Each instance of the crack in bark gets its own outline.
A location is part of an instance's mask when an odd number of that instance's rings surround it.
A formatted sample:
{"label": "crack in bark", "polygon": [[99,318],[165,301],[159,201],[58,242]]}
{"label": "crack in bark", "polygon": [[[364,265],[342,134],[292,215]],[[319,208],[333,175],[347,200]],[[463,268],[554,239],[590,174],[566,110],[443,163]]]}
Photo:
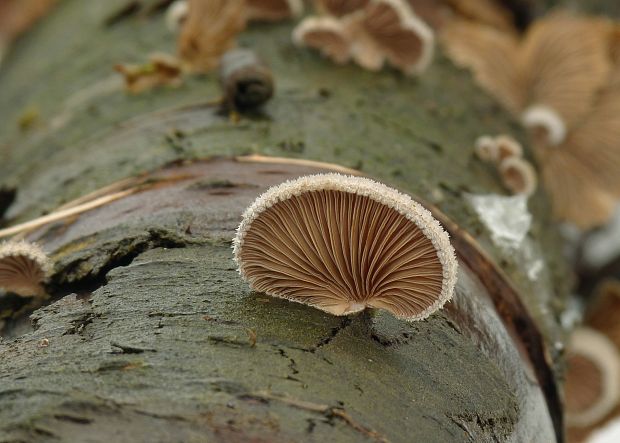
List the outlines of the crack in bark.
{"label": "crack in bark", "polygon": [[[339,419],[356,431],[380,443],[390,443],[385,437],[372,429],[365,426],[357,421],[350,415],[346,411],[342,406],[331,406],[324,404],[315,403],[297,399],[290,397],[279,396],[266,392],[258,392],[240,395],[238,398],[241,400],[254,400],[268,405],[272,401],[276,401],[295,408],[307,411],[319,413],[326,417],[329,420]],[[309,432],[315,427],[312,425]]]}
{"label": "crack in bark", "polygon": [[308,351],[313,353],[317,350],[327,345],[336,338],[339,333],[346,328],[351,325],[352,321],[349,317],[344,317],[341,321],[340,325],[333,328],[328,336],[322,339],[313,347],[308,350]]}

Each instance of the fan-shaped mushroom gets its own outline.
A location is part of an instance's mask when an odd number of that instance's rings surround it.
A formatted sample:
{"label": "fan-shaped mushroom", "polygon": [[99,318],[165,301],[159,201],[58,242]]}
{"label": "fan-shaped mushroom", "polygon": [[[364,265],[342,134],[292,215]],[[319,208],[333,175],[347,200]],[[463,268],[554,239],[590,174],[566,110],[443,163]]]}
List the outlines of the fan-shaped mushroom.
{"label": "fan-shaped mushroom", "polygon": [[603,418],[618,404],[620,393],[620,358],[614,345],[602,334],[592,329],[583,327],[573,332],[571,338],[568,355],[568,369],[566,377],[565,392],[567,415],[567,423],[572,426],[584,427],[592,424]]}
{"label": "fan-shaped mushroom", "polygon": [[499,163],[498,170],[502,179],[504,186],[514,194],[518,194],[531,195],[536,190],[537,184],[537,178],[536,171],[530,163],[519,157],[515,156],[511,156],[504,159]]}
{"label": "fan-shaped mushroom", "polygon": [[308,17],[301,22],[295,29],[293,33],[293,40],[296,45],[302,47],[307,47],[319,50],[322,54],[338,64],[344,64],[350,60],[351,52],[351,43],[349,34],[342,22],[332,17]]}
{"label": "fan-shaped mushroom", "polygon": [[432,60],[434,49],[434,35],[432,30],[418,17],[404,0],[372,0],[356,18],[351,20],[349,26],[354,36],[354,43],[352,51],[353,58],[362,66],[371,70],[379,70],[383,65],[385,59],[392,65],[406,74],[414,74],[419,73],[426,69]]}
{"label": "fan-shaped mushroom", "polygon": [[447,234],[429,212],[409,197],[371,179],[335,174],[318,174],[286,182],[267,191],[246,210],[234,241],[234,257],[242,276],[254,290],[312,306],[335,315],[346,315],[371,307],[388,310],[397,317],[412,320],[424,319],[451,298],[457,275],[457,262]]}
{"label": "fan-shaped mushroom", "polygon": [[44,290],[42,285],[46,279],[51,267],[50,262],[45,254],[37,245],[23,241],[11,241],[0,244],[0,288],[4,288],[8,292],[14,293],[25,297],[29,296],[44,295]]}

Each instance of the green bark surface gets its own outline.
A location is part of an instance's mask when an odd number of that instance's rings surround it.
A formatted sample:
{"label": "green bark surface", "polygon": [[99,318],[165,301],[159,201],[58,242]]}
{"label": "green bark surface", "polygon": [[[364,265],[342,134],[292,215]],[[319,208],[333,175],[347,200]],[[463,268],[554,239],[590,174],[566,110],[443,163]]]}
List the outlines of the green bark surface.
{"label": "green bark surface", "polygon": [[[207,438],[224,441],[258,441],[265,432],[284,441],[356,441],[376,439],[331,413],[319,413],[255,395],[264,391],[344,409],[358,421],[391,441],[513,441],[525,416],[523,395],[491,352],[443,312],[412,326],[387,317],[338,319],[304,307],[251,294],[233,269],[228,243],[244,205],[218,202],[211,213],[185,201],[168,213],[149,218],[155,206],[147,202],[140,209],[124,207],[133,219],[99,226],[96,220],[42,230],[36,236],[57,261],[53,282],[55,303],[34,313],[36,331],[8,336],[0,347],[0,433],[6,441],[72,440],[90,435],[94,442],[117,436],[119,441],[202,441]],[[369,73],[353,66],[337,67],[307,51],[295,49],[290,40],[291,25],[253,25],[239,38],[242,45],[254,48],[271,66],[276,79],[277,94],[263,111],[234,123],[206,104],[220,95],[215,75],[190,78],[179,89],[161,89],[135,96],[126,95],[111,66],[120,62],[141,62],[153,51],[174,51],[174,38],[165,28],[162,15],[132,16],[110,27],[103,24],[125,1],[88,2],[65,0],[41,25],[18,43],[0,70],[0,185],[19,189],[6,217],[21,222],[49,211],[67,201],[108,184],[177,161],[252,153],[319,160],[348,166],[434,203],[480,241],[510,276],[546,338],[547,351],[556,358],[562,333],[558,320],[568,284],[542,191],[528,202],[535,219],[529,236],[546,265],[537,279],[528,276],[528,264],[496,246],[463,197],[463,193],[504,193],[493,170],[473,158],[473,142],[480,134],[521,133],[468,76],[439,55],[430,70],[418,79],[405,78],[393,72]],[[111,343],[144,348],[143,352],[114,354]],[[250,346],[247,329],[257,332],[257,346]],[[252,188],[244,188],[245,205],[251,201]],[[49,347],[37,347],[43,338],[49,339]],[[86,300],[68,294],[86,292]],[[188,223],[194,226],[191,236],[185,232]],[[505,348],[516,348],[498,339]],[[548,428],[537,435],[548,437]]]}

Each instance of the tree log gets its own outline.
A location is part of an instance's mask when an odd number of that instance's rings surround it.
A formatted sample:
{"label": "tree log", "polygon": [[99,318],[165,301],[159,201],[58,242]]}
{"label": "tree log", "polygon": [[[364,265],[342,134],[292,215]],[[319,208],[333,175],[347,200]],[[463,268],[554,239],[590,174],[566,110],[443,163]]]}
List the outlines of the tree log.
{"label": "tree log", "polygon": [[[82,201],[128,189],[127,195],[98,208],[29,231],[26,238],[38,241],[56,262],[47,300],[29,303],[8,295],[0,298],[0,311],[5,318],[4,339],[0,344],[0,442],[90,441],[94,442],[213,441],[294,442],[301,441],[548,442],[563,439],[559,377],[563,334],[560,319],[569,282],[542,191],[528,201],[534,219],[525,250],[509,250],[496,243],[467,201],[466,194],[504,193],[494,171],[474,158],[471,145],[479,134],[521,133],[492,101],[475,87],[469,76],[438,55],[431,69],[417,80],[391,72],[369,73],[352,66],[337,67],[311,53],[292,47],[291,24],[252,26],[240,37],[241,45],[255,49],[274,71],[277,95],[263,110],[233,122],[210,104],[221,93],[215,75],[190,78],[180,87],[127,96],[111,67],[118,62],[141,62],[154,50],[174,51],[174,39],[165,28],[162,16],[144,7],[113,21],[109,20],[127,1],[89,2],[66,0],[32,32],[19,41],[0,71],[0,155],[0,188],[18,190],[4,217],[12,224],[27,221],[93,192]],[[312,308],[252,293],[233,267],[230,242],[245,207],[264,190],[287,179],[344,167],[381,180],[424,202],[451,232],[461,266],[455,299],[428,320],[407,324],[381,312],[347,318],[333,317]],[[25,322],[22,315],[38,303],[43,305]],[[31,118],[28,127],[17,124],[26,112]]]}

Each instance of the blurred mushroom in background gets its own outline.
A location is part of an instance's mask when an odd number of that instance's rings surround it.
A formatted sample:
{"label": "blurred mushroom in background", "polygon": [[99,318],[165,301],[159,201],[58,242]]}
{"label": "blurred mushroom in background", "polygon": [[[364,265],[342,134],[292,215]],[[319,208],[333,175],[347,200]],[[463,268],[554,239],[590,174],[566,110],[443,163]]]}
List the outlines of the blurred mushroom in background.
{"label": "blurred mushroom in background", "polygon": [[521,39],[512,33],[456,18],[441,29],[441,39],[446,53],[458,65],[471,70],[477,83],[516,117],[529,131],[533,149],[541,175],[541,180],[552,201],[554,215],[558,220],[571,222],[584,231],[609,222],[620,195],[620,146],[617,142],[620,136],[620,95],[619,68],[617,63],[618,25],[608,19],[578,16],[556,12],[533,23]]}

